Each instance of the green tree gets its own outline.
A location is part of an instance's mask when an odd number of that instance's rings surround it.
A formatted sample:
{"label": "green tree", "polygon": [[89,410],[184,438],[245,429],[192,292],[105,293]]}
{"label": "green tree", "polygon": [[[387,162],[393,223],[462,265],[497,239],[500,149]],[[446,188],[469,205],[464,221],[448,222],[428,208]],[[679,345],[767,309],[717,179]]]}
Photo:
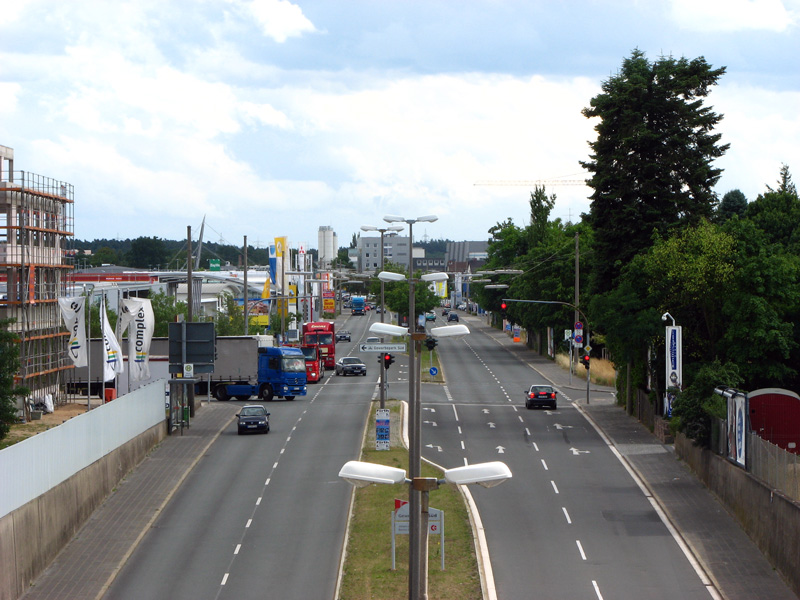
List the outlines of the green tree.
{"label": "green tree", "polygon": [[683,391],[678,393],[673,405],[673,415],[676,421],[677,428],[699,444],[708,446],[710,441],[711,427],[711,416],[721,417],[722,398],[714,394],[715,387],[719,386],[738,387],[742,382],[737,366],[732,363],[723,363],[718,360],[714,360],[701,366],[696,372],[688,386]]}
{"label": "green tree", "polygon": [[331,261],[332,268],[337,268],[354,269],[354,266],[349,257],[348,248],[340,248],[337,253],[337,257]]}
{"label": "green tree", "polygon": [[620,72],[603,83],[602,90],[583,111],[585,117],[599,119],[596,126],[597,139],[590,143],[590,160],[580,164],[593,174],[588,183],[593,189],[588,220],[594,231],[595,251],[592,268],[593,292],[600,293],[612,290],[624,265],[640,252],[650,247],[653,230],[665,235],[672,227],[696,224],[702,217],[711,218],[716,201],[713,189],[722,172],[711,163],[726,151],[729,145],[719,145],[720,135],[711,133],[722,117],[703,105],[703,100],[724,72],[725,68],[713,69],[702,57],[692,60],[663,57],[652,63],[637,48],[623,63]]}
{"label": "green tree", "polygon": [[182,315],[184,319],[188,319],[188,306],[184,301],[177,302],[173,296],[169,296],[163,292],[160,291],[150,296],[155,321],[154,332],[154,337],[168,337],[169,323],[177,320],[178,315]]}
{"label": "green tree", "polygon": [[[243,307],[239,304],[231,293],[225,292],[221,299],[222,308],[217,313],[215,320],[215,331],[217,336],[233,336],[244,335],[244,312]],[[259,327],[251,322],[248,326],[247,334],[252,335],[259,333]]]}
{"label": "green tree", "polygon": [[12,424],[16,422],[17,416],[17,397],[27,395],[30,391],[22,386],[17,385],[14,378],[15,374],[19,372],[19,345],[13,333],[9,329],[9,325],[14,321],[6,319],[0,321],[0,440],[6,437]]}
{"label": "green tree", "polygon": [[754,223],[765,234],[767,243],[779,243],[786,249],[800,253],[800,230],[797,226],[800,221],[800,200],[795,187],[788,172],[788,168],[784,165],[781,170],[781,177],[779,181],[779,187],[775,190],[769,187],[767,193],[758,196],[756,200],[747,205],[746,217]]}
{"label": "green tree", "polygon": [[132,267],[146,269],[155,269],[160,265],[166,266],[166,250],[164,242],[160,239],[155,237],[140,237],[132,240],[130,249],[126,255],[126,264]]}
{"label": "green tree", "polygon": [[103,246],[96,251],[92,256],[89,263],[94,267],[98,267],[105,264],[116,265],[120,263],[119,254],[113,249],[107,246]]}
{"label": "green tree", "polygon": [[736,189],[728,192],[724,195],[720,204],[716,212],[716,222],[724,222],[731,218],[734,214],[743,217],[747,209],[747,200],[744,194],[740,190]]}

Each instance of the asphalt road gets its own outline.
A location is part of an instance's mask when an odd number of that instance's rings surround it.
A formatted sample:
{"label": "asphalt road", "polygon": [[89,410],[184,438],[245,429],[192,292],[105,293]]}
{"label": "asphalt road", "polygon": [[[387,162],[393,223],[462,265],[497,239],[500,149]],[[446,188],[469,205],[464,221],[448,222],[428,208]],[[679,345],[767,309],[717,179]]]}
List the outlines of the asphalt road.
{"label": "asphalt road", "polygon": [[[498,598],[587,599],[637,599],[710,598],[707,590],[643,493],[597,433],[562,392],[557,410],[525,409],[523,392],[530,384],[549,383],[477,329],[469,337],[439,340],[440,355],[447,380],[447,386],[422,386],[423,456],[447,468],[500,459],[510,467],[514,478],[491,490],[470,486],[486,531]],[[431,494],[431,505],[435,507],[435,492]]]}
{"label": "asphalt road", "polygon": [[[198,464],[117,577],[105,597],[116,599],[167,598],[179,600],[271,598],[291,599],[334,598],[352,487],[337,476],[343,463],[358,457],[364,425],[365,407],[375,393],[378,368],[369,363],[367,377],[335,377],[330,370],[321,383],[309,385],[309,395],[290,401],[279,400],[264,403],[270,412],[271,432],[267,434],[238,436],[235,421],[223,432]],[[337,343],[337,356],[357,354],[357,344],[367,337],[368,317],[351,317],[345,326],[353,333],[352,341]],[[257,403],[254,398],[237,404]]]}
{"label": "asphalt road", "polygon": [[[557,411],[524,409],[523,388],[546,381],[477,329],[463,339],[439,339],[439,351],[447,385],[422,385],[422,444],[425,457],[446,468],[500,459],[510,466],[514,478],[492,490],[470,486],[485,528],[498,598],[587,599],[708,598],[708,592],[647,499],[604,442],[562,392]],[[106,598],[130,598],[334,598],[351,488],[337,477],[341,464],[358,456],[366,405],[374,395],[379,367],[374,355],[358,353],[358,344],[368,337],[367,327],[377,316],[351,317],[345,326],[353,333],[352,341],[337,344],[337,355],[358,355],[368,366],[368,377],[334,377],[331,372],[303,398],[269,403],[272,431],[268,435],[238,436],[233,423],[211,447],[118,576]],[[390,397],[406,399],[408,370],[403,357],[389,371]],[[436,507],[436,492],[431,493],[431,506]],[[433,326],[444,324],[439,316]]]}

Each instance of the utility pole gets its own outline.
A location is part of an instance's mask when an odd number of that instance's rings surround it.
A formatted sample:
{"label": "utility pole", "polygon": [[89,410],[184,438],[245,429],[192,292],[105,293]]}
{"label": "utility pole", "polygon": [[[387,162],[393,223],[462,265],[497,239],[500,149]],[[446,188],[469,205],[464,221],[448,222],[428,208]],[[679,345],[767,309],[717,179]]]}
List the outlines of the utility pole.
{"label": "utility pole", "polygon": [[[187,322],[193,322],[193,272],[192,249],[191,226],[187,226]],[[187,396],[190,412],[190,417],[194,418],[195,414],[195,405],[194,384],[185,386],[187,392]]]}
{"label": "utility pole", "polygon": [[244,261],[244,269],[243,282],[244,284],[243,297],[244,330],[243,335],[249,335],[249,317],[248,294],[248,280],[247,276],[248,272],[247,239],[246,234],[244,237],[244,247],[243,251]]}

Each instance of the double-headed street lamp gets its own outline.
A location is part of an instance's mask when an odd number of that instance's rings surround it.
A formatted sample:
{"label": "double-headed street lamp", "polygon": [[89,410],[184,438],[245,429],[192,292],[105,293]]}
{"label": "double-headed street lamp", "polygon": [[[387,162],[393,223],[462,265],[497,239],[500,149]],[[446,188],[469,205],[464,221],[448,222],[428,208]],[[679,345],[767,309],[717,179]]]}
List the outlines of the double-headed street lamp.
{"label": "double-headed street lamp", "polygon": [[[409,483],[409,600],[427,600],[429,492],[443,483],[469,484],[476,483],[490,488],[511,477],[511,472],[503,462],[484,463],[446,470],[444,480],[421,477],[421,413],[418,366],[410,358],[409,373],[409,479],[403,469],[355,461],[350,461],[344,465],[339,475],[355,485],[362,486],[372,483]],[[408,328],[386,323],[375,323],[368,329],[373,333],[395,336],[410,336],[409,357],[421,350],[421,343],[427,334],[414,332],[410,323]],[[470,334],[466,325],[459,324],[432,328],[430,334],[436,337],[454,337]],[[447,278],[447,273],[428,273],[420,278],[424,281],[440,281]],[[386,281],[399,281],[406,277],[396,273],[382,272],[378,276]]]}
{"label": "double-headed street lamp", "polygon": [[[387,232],[398,232],[403,230],[403,226],[397,225],[381,228],[369,225],[361,225],[361,231],[376,231],[380,232],[380,266],[379,271],[383,271],[384,267],[384,234]],[[380,375],[380,407],[384,409],[386,392],[385,386],[386,382],[386,367],[381,360]],[[384,323],[385,307],[385,283],[383,279],[380,280],[380,304],[381,308],[380,315],[380,322]]]}

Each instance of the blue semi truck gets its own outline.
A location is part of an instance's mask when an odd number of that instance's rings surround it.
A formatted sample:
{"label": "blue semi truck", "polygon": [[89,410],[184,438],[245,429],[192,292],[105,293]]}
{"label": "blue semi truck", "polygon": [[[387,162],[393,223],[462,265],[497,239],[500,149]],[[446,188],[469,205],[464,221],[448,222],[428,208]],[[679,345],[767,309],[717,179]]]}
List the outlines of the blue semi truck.
{"label": "blue semi truck", "polygon": [[351,298],[351,303],[352,315],[364,315],[366,311],[366,301],[364,297],[360,296],[355,296]]}
{"label": "blue semi truck", "polygon": [[[297,396],[304,396],[307,392],[307,381],[305,356],[299,348],[291,347],[261,346],[256,338],[245,336],[228,338],[217,338],[217,358],[210,383],[210,393],[219,401],[226,401],[231,399],[246,400],[255,395],[261,400],[270,401],[275,397],[292,400]],[[197,384],[202,388],[205,383],[201,381]],[[203,393],[203,389],[196,389],[198,393]]]}

